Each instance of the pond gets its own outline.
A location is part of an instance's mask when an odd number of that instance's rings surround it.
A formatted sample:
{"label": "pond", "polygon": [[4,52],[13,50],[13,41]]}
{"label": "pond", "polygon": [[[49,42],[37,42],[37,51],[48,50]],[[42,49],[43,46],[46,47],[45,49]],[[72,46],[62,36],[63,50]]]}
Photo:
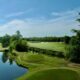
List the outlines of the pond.
{"label": "pond", "polygon": [[8,59],[8,56],[6,54],[8,53],[4,54],[3,52],[0,52],[0,80],[15,80],[17,78],[21,76],[27,72],[27,69],[23,68],[19,66],[13,61]]}

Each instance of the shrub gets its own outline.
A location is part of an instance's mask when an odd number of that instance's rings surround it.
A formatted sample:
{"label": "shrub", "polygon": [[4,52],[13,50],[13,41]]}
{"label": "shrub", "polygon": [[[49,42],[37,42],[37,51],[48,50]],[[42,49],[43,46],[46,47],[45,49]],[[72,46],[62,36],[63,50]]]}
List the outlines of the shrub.
{"label": "shrub", "polygon": [[69,50],[69,54],[68,52],[67,56],[68,57],[70,61],[78,63],[80,63],[80,46],[78,45],[74,46],[70,46]]}
{"label": "shrub", "polygon": [[55,53],[56,57],[64,58],[65,57],[63,53],[61,52],[57,52]]}
{"label": "shrub", "polygon": [[6,35],[2,37],[2,41],[1,42],[3,47],[8,47],[10,43],[10,36],[6,34]]}
{"label": "shrub", "polygon": [[16,41],[15,48],[16,50],[20,52],[24,52],[28,51],[27,41],[25,40],[21,40],[23,39]]}
{"label": "shrub", "polygon": [[67,56],[69,60],[73,62],[80,63],[80,30],[73,30],[76,34],[76,36],[73,36],[71,39],[70,43],[70,47],[69,47]]}
{"label": "shrub", "polygon": [[69,44],[70,40],[70,37],[69,36],[65,36],[64,38],[64,42],[65,44]]}

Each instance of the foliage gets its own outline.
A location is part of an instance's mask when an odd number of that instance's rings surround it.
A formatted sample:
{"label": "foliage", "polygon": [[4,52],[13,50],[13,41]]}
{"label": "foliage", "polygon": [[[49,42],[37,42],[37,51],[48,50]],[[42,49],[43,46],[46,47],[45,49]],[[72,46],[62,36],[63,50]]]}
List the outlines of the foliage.
{"label": "foliage", "polygon": [[4,35],[6,36],[0,37],[0,42],[1,42],[3,47],[7,47],[11,44],[12,44],[13,41],[18,40],[22,38],[22,34],[21,36],[20,31],[16,31],[16,34],[15,34],[11,36],[7,35],[9,34]]}
{"label": "foliage", "polygon": [[22,51],[20,52],[25,51],[27,51],[27,41],[22,39],[22,34],[21,36],[20,31],[16,31],[16,34],[12,35],[10,39],[10,45],[9,49],[12,54],[12,50],[15,49],[18,51]]}
{"label": "foliage", "polygon": [[[80,22],[80,18],[78,18],[77,21]],[[80,11],[79,14],[80,16]]]}
{"label": "foliage", "polygon": [[11,43],[16,40],[22,39],[22,35],[21,35],[20,31],[16,31],[16,33],[15,34],[11,36],[10,43]]}
{"label": "foliage", "polygon": [[33,51],[33,53],[36,52],[40,54],[43,54],[53,56],[60,57],[60,58],[64,57],[64,56],[63,52],[51,50],[38,48],[36,47],[29,47],[28,49],[29,51]]}
{"label": "foliage", "polygon": [[[68,50],[68,56],[67,56],[70,60],[70,61],[78,63],[80,63],[80,30],[72,29],[72,30],[76,35],[72,37],[70,42],[70,46]],[[80,18],[76,20],[78,21],[79,22],[80,22]],[[80,16],[80,13],[79,14]]]}
{"label": "foliage", "polygon": [[25,40],[19,39],[21,40],[16,41],[15,45],[15,49],[20,52],[23,52],[28,51],[27,41]]}
{"label": "foliage", "polygon": [[70,46],[70,53],[69,51],[70,55],[69,53],[70,61],[78,63],[80,63],[80,46],[78,45],[74,46]]}
{"label": "foliage", "polygon": [[74,38],[73,36],[70,42],[70,44],[69,53],[68,53],[70,61],[78,63],[80,63],[80,35],[78,30],[76,33],[76,36]]}
{"label": "foliage", "polygon": [[20,32],[21,31],[16,31],[15,37],[16,35],[17,40],[22,38],[22,36]]}
{"label": "foliage", "polygon": [[2,37],[2,42],[1,40],[2,43],[3,48],[4,47],[8,47],[10,43],[10,36],[6,34],[6,35]]}
{"label": "foliage", "polygon": [[61,37],[33,37],[31,38],[27,38],[28,41],[32,41],[39,42],[63,42],[63,39],[65,38]]}
{"label": "foliage", "polygon": [[2,56],[2,59],[3,63],[6,63],[8,59],[8,52],[4,52]]}
{"label": "foliage", "polygon": [[70,61],[78,63],[80,63],[80,30],[77,30],[73,29],[72,31],[77,34],[71,38],[69,51],[68,56],[70,60]]}
{"label": "foliage", "polygon": [[69,36],[65,36],[64,38],[64,42],[65,44],[69,44],[70,40],[70,37]]}

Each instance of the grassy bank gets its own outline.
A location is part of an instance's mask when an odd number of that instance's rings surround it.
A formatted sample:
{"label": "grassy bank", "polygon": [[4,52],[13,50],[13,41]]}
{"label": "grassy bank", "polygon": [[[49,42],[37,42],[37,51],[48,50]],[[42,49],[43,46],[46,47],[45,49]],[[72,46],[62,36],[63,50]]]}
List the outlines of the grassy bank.
{"label": "grassy bank", "polygon": [[[67,78],[65,79],[64,78],[64,76],[62,79],[62,77],[59,79],[56,78],[57,79],[55,80],[60,80],[64,79],[62,80],[79,80],[79,78],[75,78],[77,79],[73,78],[71,79],[69,74],[69,76],[68,75],[69,73],[66,73],[65,69],[73,70],[74,71],[70,73],[72,75],[73,75],[75,70],[76,72],[75,73],[75,77],[78,76],[77,73],[80,74],[80,67],[78,66],[76,66],[76,67],[72,65],[73,66],[69,66],[70,63],[66,61],[63,59],[55,57],[53,57],[41,54],[34,53],[34,54],[31,52],[25,53],[27,52],[21,53],[17,52],[17,56],[18,55],[16,59],[17,64],[23,66],[24,66],[24,67],[29,69],[29,72],[24,75],[16,80],[46,80],[50,79],[51,80],[55,79],[55,76],[54,78],[55,75],[52,75],[52,78],[50,74],[55,74],[55,70],[53,69],[63,69],[65,74],[63,75]],[[58,77],[62,76],[60,74],[61,70],[58,75],[57,73],[59,72],[56,73],[57,77]],[[47,73],[46,70],[47,70],[49,74],[44,74]],[[34,75],[38,74],[37,75],[37,76]],[[47,77],[45,76],[48,75]],[[48,78],[48,79],[44,79],[47,78]],[[68,79],[67,77],[68,76]],[[38,78],[35,78],[36,77]]]}
{"label": "grassy bank", "polygon": [[[48,55],[36,53],[34,51],[34,54],[31,50],[31,52],[18,52],[14,50],[13,49],[13,54],[10,54],[9,56],[14,59],[15,59],[16,63],[20,66],[22,66],[28,69],[28,72],[23,75],[16,80],[78,80],[80,79],[79,75],[80,77],[80,65],[77,65],[69,62],[64,59],[65,58],[53,57]],[[57,51],[62,51],[64,52],[65,50],[65,46],[67,46],[63,43],[59,43],[55,42],[57,43],[52,42],[54,43],[50,42],[52,43],[48,42],[50,43],[46,42],[47,43],[41,42],[43,43],[28,43],[28,45],[32,47],[36,47],[53,50],[55,49]]]}

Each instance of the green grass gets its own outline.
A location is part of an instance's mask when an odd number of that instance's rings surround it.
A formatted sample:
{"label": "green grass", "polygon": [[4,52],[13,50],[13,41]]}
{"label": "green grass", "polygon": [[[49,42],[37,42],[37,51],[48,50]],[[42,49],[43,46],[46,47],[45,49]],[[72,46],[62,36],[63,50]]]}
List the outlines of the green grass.
{"label": "green grass", "polygon": [[[31,52],[27,53],[16,53],[19,54],[17,58],[16,57],[16,62],[20,65],[21,65],[27,68],[28,66],[29,72],[24,75],[17,80],[27,80],[28,76],[31,76],[33,73],[35,76],[35,72],[42,71],[46,69],[47,70],[48,69],[59,68],[57,69],[67,67],[67,62],[63,59],[55,57],[53,59],[53,57],[41,54],[34,53],[34,54]],[[47,73],[47,75],[48,75],[48,74]],[[30,79],[29,78],[29,80],[30,80]],[[32,78],[32,80],[33,80],[33,79]],[[37,80],[38,80],[38,79],[37,78]]]}
{"label": "green grass", "polygon": [[[17,64],[26,67],[24,68],[28,68],[29,71],[17,79],[18,80],[79,80],[80,78],[79,79],[80,73],[80,66],[71,66],[67,65],[69,64],[69,62],[62,58],[52,57],[48,55],[41,54],[35,53],[34,54],[31,52],[17,52],[14,50],[12,51],[18,55],[16,56],[9,55],[11,56],[9,57],[14,57],[15,60]],[[68,46],[63,43],[55,42],[43,42],[41,43],[28,43],[28,45],[32,47],[36,47],[46,49],[59,51],[63,51],[64,53],[65,49],[66,46]],[[0,47],[0,49],[4,49],[1,47]],[[1,43],[0,45],[1,46]]]}
{"label": "green grass", "polygon": [[34,54],[27,55],[27,58],[24,59],[29,63],[42,63],[44,60],[44,56],[40,54],[41,55],[36,54],[32,55]]}
{"label": "green grass", "polygon": [[51,67],[49,68],[56,67],[63,67],[67,65],[65,60],[60,58],[54,57],[53,59],[53,57],[41,54],[34,53],[34,54],[31,52],[27,53],[19,53],[19,55],[16,59],[16,62],[17,60],[18,64],[21,64],[30,68],[28,69],[31,70],[29,69],[34,70],[34,65],[35,67],[36,69],[36,67],[40,69],[41,68],[42,70],[42,67],[45,68]]}
{"label": "green grass", "polygon": [[[16,55],[15,60],[17,64],[26,67],[24,68],[28,68],[29,71],[17,79],[18,80],[79,80],[79,78],[78,73],[80,76],[80,67],[78,66],[68,66],[70,65],[67,65],[71,63],[67,61],[63,58],[52,57],[48,55],[41,54],[29,52],[13,52],[17,54],[17,57]],[[50,42],[34,43],[30,43],[29,41],[28,45],[32,47],[36,47],[46,49],[59,51],[63,51],[64,53],[65,49],[65,46],[68,46],[63,43],[55,42]]]}
{"label": "green grass", "polygon": [[34,43],[28,42],[28,45],[32,47],[35,47],[45,49],[58,51],[63,51],[64,52],[66,47],[68,46],[61,42],[42,42]]}
{"label": "green grass", "polygon": [[[20,80],[79,80],[78,73],[80,76],[80,67],[78,66],[68,66],[69,62],[68,63],[65,59],[54,57],[53,57],[46,55],[35,53],[34,54],[31,52],[25,53],[27,52],[22,53],[20,52],[16,52],[18,56],[16,57],[16,61],[18,65],[25,66],[23,67],[28,68],[29,72],[24,74],[24,75],[17,79]],[[59,70],[60,69],[62,70]],[[69,70],[66,70],[67,69]]]}
{"label": "green grass", "polygon": [[0,48],[2,48],[2,44],[0,42]]}
{"label": "green grass", "polygon": [[79,80],[79,76],[76,71],[74,71],[67,69],[46,69],[48,70],[44,70],[36,72],[33,74],[27,77],[28,78],[24,80]]}

